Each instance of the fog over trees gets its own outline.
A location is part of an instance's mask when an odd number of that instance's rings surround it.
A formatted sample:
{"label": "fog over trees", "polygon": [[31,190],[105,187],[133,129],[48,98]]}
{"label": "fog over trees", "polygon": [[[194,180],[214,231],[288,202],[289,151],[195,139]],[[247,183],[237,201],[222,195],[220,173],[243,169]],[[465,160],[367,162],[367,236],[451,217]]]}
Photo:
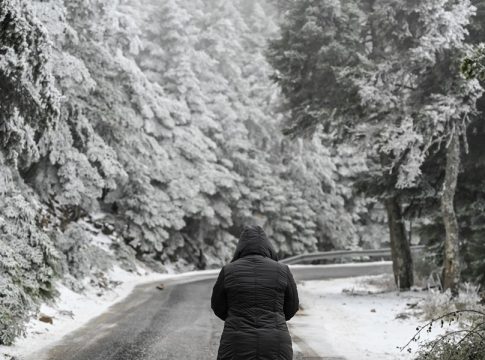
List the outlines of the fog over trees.
{"label": "fog over trees", "polygon": [[[217,268],[231,259],[242,225],[253,222],[263,226],[281,257],[321,250],[392,247],[396,284],[404,289],[414,285],[410,243],[427,245],[438,267],[444,264],[443,285],[455,291],[462,280],[484,281],[485,176],[483,105],[483,50],[478,46],[485,38],[483,1],[409,0],[319,0],[48,0],[0,0],[0,344],[9,344],[24,331],[24,325],[42,301],[56,297],[55,282],[61,280],[75,291],[83,291],[81,279],[105,272],[116,264],[133,271],[138,260],[161,272],[169,264],[181,269]],[[93,234],[101,231],[109,242],[100,247]]]}

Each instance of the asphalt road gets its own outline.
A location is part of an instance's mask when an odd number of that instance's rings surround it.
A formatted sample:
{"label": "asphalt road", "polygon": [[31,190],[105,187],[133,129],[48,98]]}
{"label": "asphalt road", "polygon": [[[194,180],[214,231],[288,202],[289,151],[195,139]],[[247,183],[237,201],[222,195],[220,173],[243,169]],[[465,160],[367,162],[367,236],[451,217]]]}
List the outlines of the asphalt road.
{"label": "asphalt road", "polygon": [[[92,320],[79,330],[67,335],[45,354],[36,354],[27,360],[215,360],[223,323],[213,315],[210,306],[210,297],[215,275],[197,275],[189,278],[165,281],[165,290],[158,290],[153,283],[139,286],[125,300],[114,305],[107,312]],[[313,280],[387,273],[391,271],[390,263],[341,266],[293,266],[292,270],[296,280]],[[294,338],[294,342],[306,353],[297,355],[294,359],[319,359],[305,343],[304,339]]]}

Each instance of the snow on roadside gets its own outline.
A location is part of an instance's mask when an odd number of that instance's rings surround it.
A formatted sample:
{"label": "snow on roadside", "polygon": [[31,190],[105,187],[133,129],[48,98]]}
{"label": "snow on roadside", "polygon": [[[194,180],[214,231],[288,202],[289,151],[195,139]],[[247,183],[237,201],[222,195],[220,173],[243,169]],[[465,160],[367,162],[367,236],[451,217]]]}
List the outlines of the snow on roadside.
{"label": "snow on roadside", "polygon": [[[291,332],[300,338],[320,356],[325,357],[336,357],[341,356],[348,360],[360,360],[364,359],[381,360],[401,360],[414,358],[406,351],[400,351],[399,347],[404,346],[415,334],[417,325],[422,325],[422,321],[412,315],[412,307],[427,297],[425,292],[382,292],[382,286],[368,284],[385,282],[385,275],[352,278],[312,281],[306,281],[298,284],[300,302],[303,308],[289,323]],[[423,334],[421,341],[426,340],[426,336],[431,337],[437,334]]]}
{"label": "snow on roadside", "polygon": [[90,287],[82,294],[76,293],[59,283],[57,288],[60,293],[59,297],[53,305],[42,304],[40,314],[46,315],[53,318],[52,324],[39,321],[38,317],[31,319],[27,326],[27,333],[25,338],[19,337],[13,346],[0,346],[0,360],[21,359],[26,356],[33,354],[59,340],[65,335],[81,327],[90,320],[102,314],[111,306],[127,297],[137,285],[151,282],[162,281],[173,278],[182,279],[196,274],[211,275],[219,272],[219,270],[195,271],[175,274],[172,269],[167,269],[171,272],[166,274],[148,272],[140,268],[138,274],[125,271],[116,266],[108,275],[110,281],[121,282],[117,287],[99,294],[99,289]]}
{"label": "snow on roadside", "polygon": [[[417,326],[423,325],[423,321],[413,315],[414,308],[429,295],[425,292],[403,292],[389,291],[393,280],[387,275],[361,277],[299,282],[298,287],[302,308],[288,324],[294,340],[301,339],[305,345],[322,357],[343,357],[347,360],[408,360],[413,358],[407,351],[400,351],[397,347],[405,345],[415,333]],[[60,296],[54,305],[42,304],[41,313],[53,317],[53,324],[44,323],[35,318],[28,323],[27,337],[18,339],[13,346],[0,346],[0,360],[21,359],[51,345],[59,340],[65,335],[81,327],[90,320],[102,314],[111,306],[127,297],[133,290],[135,286],[146,283],[174,279],[181,280],[198,274],[202,277],[215,275],[221,270],[194,271],[175,274],[172,268],[168,274],[150,273],[140,268],[138,274],[125,271],[116,266],[108,276],[111,281],[120,282],[118,286],[111,290],[99,293],[99,289],[88,287],[86,293],[78,294],[59,283]],[[420,339],[423,341],[436,334],[426,334]],[[297,354],[300,345],[294,344]]]}

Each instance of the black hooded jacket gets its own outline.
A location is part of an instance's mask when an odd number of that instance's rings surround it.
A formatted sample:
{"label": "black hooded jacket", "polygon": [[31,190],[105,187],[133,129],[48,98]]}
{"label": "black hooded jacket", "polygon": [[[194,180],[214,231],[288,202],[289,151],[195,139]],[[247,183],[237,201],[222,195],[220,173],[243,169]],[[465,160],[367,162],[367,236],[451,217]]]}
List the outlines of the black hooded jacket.
{"label": "black hooded jacket", "polygon": [[211,305],[214,312],[225,324],[219,347],[218,360],[291,360],[293,356],[291,338],[287,329],[286,321],[292,318],[298,309],[299,303],[296,285],[288,266],[279,263],[276,253],[260,226],[245,227],[242,233],[231,263],[224,266],[219,275],[212,292]]}

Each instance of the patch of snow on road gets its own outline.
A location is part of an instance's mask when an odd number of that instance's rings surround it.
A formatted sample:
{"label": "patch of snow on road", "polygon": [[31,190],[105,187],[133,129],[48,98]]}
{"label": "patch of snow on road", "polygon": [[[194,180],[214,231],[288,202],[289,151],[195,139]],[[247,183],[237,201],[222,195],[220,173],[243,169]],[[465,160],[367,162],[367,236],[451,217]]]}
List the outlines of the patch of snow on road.
{"label": "patch of snow on road", "polygon": [[[307,345],[324,358],[341,356],[348,360],[361,360],[365,359],[380,360],[395,360],[412,359],[413,356],[406,351],[400,351],[399,347],[403,346],[415,335],[417,325],[422,325],[423,321],[413,315],[415,305],[426,297],[426,292],[403,292],[389,291],[389,285],[393,280],[387,275],[300,282],[298,287],[302,308],[289,323],[291,333],[304,340]],[[422,341],[433,337],[437,334],[423,334]]]}

